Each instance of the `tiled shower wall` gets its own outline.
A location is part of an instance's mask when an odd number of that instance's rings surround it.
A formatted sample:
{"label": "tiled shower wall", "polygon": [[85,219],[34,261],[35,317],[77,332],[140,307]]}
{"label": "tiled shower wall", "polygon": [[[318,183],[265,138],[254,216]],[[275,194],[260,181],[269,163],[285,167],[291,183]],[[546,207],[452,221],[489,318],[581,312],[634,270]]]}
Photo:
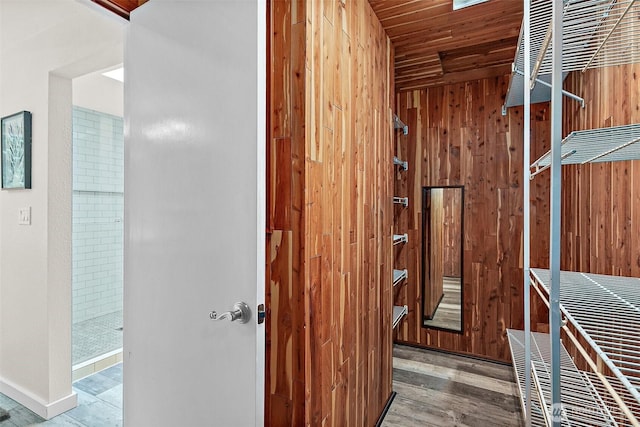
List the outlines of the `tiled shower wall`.
{"label": "tiled shower wall", "polygon": [[123,118],[79,107],[73,107],[73,289],[73,323],[79,322],[122,309],[123,283],[123,154],[124,149],[123,136]]}

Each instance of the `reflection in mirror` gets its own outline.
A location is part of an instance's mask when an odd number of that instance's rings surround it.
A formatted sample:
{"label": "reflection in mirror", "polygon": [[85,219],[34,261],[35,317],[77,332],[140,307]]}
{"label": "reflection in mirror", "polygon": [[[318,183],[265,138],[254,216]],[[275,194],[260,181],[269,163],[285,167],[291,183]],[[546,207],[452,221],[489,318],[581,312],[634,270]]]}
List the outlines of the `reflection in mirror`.
{"label": "reflection in mirror", "polygon": [[462,332],[462,308],[463,294],[462,290],[463,278],[463,249],[463,222],[464,186],[450,186],[448,187],[423,187],[422,277],[423,287],[422,297],[424,326],[427,327]]}

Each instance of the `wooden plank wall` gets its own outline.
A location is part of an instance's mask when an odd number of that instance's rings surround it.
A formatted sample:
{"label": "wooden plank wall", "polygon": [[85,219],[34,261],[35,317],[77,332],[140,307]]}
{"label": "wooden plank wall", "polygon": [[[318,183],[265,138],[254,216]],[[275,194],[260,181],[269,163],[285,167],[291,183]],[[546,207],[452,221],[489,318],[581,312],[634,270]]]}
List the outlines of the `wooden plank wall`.
{"label": "wooden plank wall", "polygon": [[305,160],[305,66],[306,12],[303,3],[292,1],[269,1],[268,6],[269,19],[268,56],[269,65],[268,122],[269,135],[267,139],[268,175],[267,203],[268,215],[267,233],[266,298],[267,317],[266,332],[265,425],[276,426],[304,425],[305,415],[305,346],[304,275],[302,254],[305,243],[304,222]]}
{"label": "wooden plank wall", "polygon": [[[506,328],[522,328],[521,234],[522,230],[522,129],[522,108],[511,108],[505,118],[499,114],[508,81],[506,77],[474,81],[424,90],[398,93],[397,100],[400,118],[410,123],[410,135],[397,137],[396,148],[399,156],[408,160],[413,169],[396,174],[395,186],[397,195],[411,195],[410,208],[406,213],[400,212],[395,225],[396,230],[410,229],[410,243],[405,251],[396,252],[396,263],[407,263],[411,279],[406,286],[396,291],[396,303],[409,303],[410,314],[397,336],[397,341],[508,361],[509,352],[504,335]],[[563,167],[561,269],[640,277],[640,161]],[[421,328],[418,317],[420,296],[420,245],[412,236],[418,237],[421,220],[418,192],[421,185],[450,185],[465,184],[464,287],[464,333],[460,335]],[[572,100],[565,98],[563,132],[640,122],[640,65],[629,65],[569,74],[564,88],[585,98],[586,108],[582,109]],[[531,182],[531,266],[548,268],[549,232],[549,171],[542,173]],[[549,103],[532,105],[532,160],[550,149]],[[539,299],[533,297],[533,328],[546,331],[549,312]]]}
{"label": "wooden plank wall", "polygon": [[393,48],[366,0],[310,2],[293,1],[270,1],[271,47],[269,169],[268,280],[267,425],[373,426],[391,393],[392,347],[391,312],[392,243],[391,239],[393,210],[392,197],[393,150],[391,112],[393,104]]}
{"label": "wooden plank wall", "polygon": [[[581,166],[565,166],[563,170],[563,208],[561,269],[604,274],[640,277],[640,160],[610,163],[600,163]],[[576,103],[565,100],[563,130],[565,135],[574,130],[579,130],[640,123],[640,65],[630,65],[591,70],[583,73],[571,73],[565,82],[565,88],[585,98],[586,106],[583,110]]]}
{"label": "wooden plank wall", "polygon": [[306,145],[305,240],[305,270],[307,291],[305,297],[307,332],[306,339],[307,367],[306,386],[308,423],[315,425],[346,426],[369,426],[375,424],[391,392],[391,230],[392,196],[391,179],[393,151],[391,113],[393,102],[392,62],[393,52],[390,42],[366,0],[352,1],[307,2],[307,96],[310,112],[306,117],[307,141]]}
{"label": "wooden plank wall", "polygon": [[430,319],[434,316],[436,310],[443,296],[443,289],[444,249],[443,251],[444,237],[444,193],[442,189],[432,189],[429,196],[427,198],[425,210],[429,212],[428,219],[424,225],[424,242],[428,245],[426,249],[428,264],[425,264],[424,273],[427,278],[428,284],[428,292],[425,292],[424,305],[424,315]]}
{"label": "wooden plank wall", "polygon": [[[396,232],[409,232],[409,244],[394,253],[396,265],[405,265],[409,270],[409,281],[395,291],[395,303],[409,305],[409,315],[401,325],[396,337],[399,342],[469,354],[507,362],[510,358],[506,328],[523,328],[522,273],[521,256],[522,246],[522,108],[510,108],[506,117],[500,114],[508,83],[507,76],[400,93],[397,97],[398,115],[409,127],[409,135],[396,137],[396,155],[409,161],[409,172],[397,172],[395,182],[397,196],[410,196],[410,207],[398,215],[394,225]],[[462,334],[423,328],[419,314],[421,301],[421,249],[420,242],[422,218],[420,192],[422,186],[464,185],[464,245],[463,286],[464,298]],[[543,146],[548,120],[548,103],[533,107],[532,126]],[[544,190],[531,189],[534,206],[544,208]],[[543,237],[532,251],[536,259],[543,257],[547,238]]]}
{"label": "wooden plank wall", "polygon": [[457,188],[444,191],[444,202],[443,237],[444,254],[443,275],[447,277],[461,277],[461,256],[462,252],[460,246],[462,227],[462,222],[461,189]]}

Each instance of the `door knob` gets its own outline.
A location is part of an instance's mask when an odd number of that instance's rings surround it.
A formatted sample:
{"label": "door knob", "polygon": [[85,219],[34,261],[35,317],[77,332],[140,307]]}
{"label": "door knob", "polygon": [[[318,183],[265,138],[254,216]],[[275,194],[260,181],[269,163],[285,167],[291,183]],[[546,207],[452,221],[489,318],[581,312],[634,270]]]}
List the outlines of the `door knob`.
{"label": "door knob", "polygon": [[242,302],[238,302],[234,304],[234,305],[232,310],[218,314],[216,311],[211,311],[209,315],[210,319],[215,320],[219,320],[228,319],[233,322],[234,321],[238,321],[241,323],[247,323],[250,319],[251,315],[251,311],[249,307],[246,303]]}

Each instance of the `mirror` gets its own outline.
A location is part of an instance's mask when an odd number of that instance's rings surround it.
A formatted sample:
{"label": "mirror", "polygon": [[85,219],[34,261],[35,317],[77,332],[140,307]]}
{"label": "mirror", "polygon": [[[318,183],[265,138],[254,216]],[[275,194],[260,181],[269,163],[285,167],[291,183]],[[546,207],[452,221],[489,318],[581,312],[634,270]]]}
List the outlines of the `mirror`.
{"label": "mirror", "polygon": [[463,270],[463,220],[464,186],[444,186],[442,187],[423,187],[422,260],[422,291],[423,323],[425,327],[462,332]]}

